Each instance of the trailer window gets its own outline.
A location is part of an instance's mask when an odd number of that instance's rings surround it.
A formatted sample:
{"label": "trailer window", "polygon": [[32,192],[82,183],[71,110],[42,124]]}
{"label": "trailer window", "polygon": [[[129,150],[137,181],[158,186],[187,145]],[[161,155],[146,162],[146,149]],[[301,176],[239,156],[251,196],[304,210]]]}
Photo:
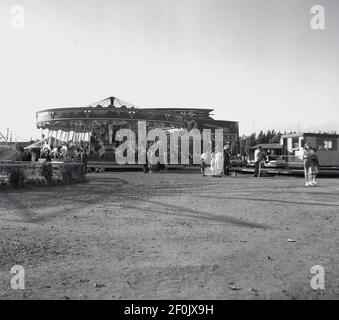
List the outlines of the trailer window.
{"label": "trailer window", "polygon": [[318,138],[317,141],[317,149],[320,150],[337,150],[337,143],[336,139]]}
{"label": "trailer window", "polygon": [[292,148],[295,149],[299,149],[299,137],[293,137],[292,140]]}

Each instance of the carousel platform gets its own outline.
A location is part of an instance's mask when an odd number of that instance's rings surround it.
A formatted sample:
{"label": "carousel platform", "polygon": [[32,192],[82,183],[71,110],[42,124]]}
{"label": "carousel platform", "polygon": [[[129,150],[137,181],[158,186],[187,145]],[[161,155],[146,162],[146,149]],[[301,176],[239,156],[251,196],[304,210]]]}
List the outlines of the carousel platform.
{"label": "carousel platform", "polygon": [[[139,170],[143,169],[143,165],[141,164],[126,164],[122,165],[115,162],[103,161],[89,161],[87,165],[88,170],[89,169],[93,169],[93,170],[98,168],[102,170],[109,169],[129,170],[132,169]],[[183,169],[187,167],[187,166],[180,164],[170,164],[165,166],[167,167],[165,168],[172,169]]]}

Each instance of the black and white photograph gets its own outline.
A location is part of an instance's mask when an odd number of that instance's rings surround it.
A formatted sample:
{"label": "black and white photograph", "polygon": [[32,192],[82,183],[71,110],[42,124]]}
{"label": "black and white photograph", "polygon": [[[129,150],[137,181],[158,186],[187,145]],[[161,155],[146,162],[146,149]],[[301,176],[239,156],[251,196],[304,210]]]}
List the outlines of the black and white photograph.
{"label": "black and white photograph", "polygon": [[[163,316],[209,319],[216,315],[215,301],[246,300],[338,300],[339,294],[339,0],[0,0],[0,300],[98,300],[125,301],[118,314],[139,319],[159,319]],[[165,307],[156,306],[156,301],[168,301]]]}

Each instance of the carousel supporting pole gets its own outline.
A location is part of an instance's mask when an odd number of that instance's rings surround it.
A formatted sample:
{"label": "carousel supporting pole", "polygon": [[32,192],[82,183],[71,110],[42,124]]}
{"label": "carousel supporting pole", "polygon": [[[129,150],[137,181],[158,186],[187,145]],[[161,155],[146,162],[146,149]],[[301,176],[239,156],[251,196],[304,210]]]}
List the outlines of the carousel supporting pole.
{"label": "carousel supporting pole", "polygon": [[56,138],[55,147],[58,146],[58,142],[60,139],[61,130],[57,130],[56,133]]}
{"label": "carousel supporting pole", "polygon": [[53,141],[55,141],[56,134],[56,130],[53,130],[52,133],[51,140],[49,144],[49,145],[53,144]]}
{"label": "carousel supporting pole", "polygon": [[108,127],[108,141],[109,139],[108,143],[111,144],[113,143],[113,124],[109,124]]}
{"label": "carousel supporting pole", "polygon": [[76,144],[78,135],[77,131],[74,131],[73,140],[74,144],[75,142]]}
{"label": "carousel supporting pole", "polygon": [[80,138],[80,126],[78,123],[76,130],[76,142],[79,142]]}
{"label": "carousel supporting pole", "polygon": [[62,131],[62,140],[61,138],[62,142],[65,142],[66,140],[66,136],[67,132],[63,130]]}
{"label": "carousel supporting pole", "polygon": [[54,132],[55,131],[51,130],[49,135],[48,142],[49,146],[51,143],[51,142],[53,135]]}
{"label": "carousel supporting pole", "polygon": [[81,137],[80,141],[84,141],[85,137],[85,131],[86,133],[85,126],[84,124],[81,129]]}

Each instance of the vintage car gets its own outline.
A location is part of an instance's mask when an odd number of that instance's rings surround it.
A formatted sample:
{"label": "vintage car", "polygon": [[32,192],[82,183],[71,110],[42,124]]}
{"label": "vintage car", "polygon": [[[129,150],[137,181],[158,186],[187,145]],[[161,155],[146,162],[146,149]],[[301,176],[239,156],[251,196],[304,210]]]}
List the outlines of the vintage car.
{"label": "vintage car", "polygon": [[285,168],[286,166],[286,160],[282,159],[282,157],[278,156],[274,156],[268,155],[270,156],[267,156],[264,166],[264,167],[269,168]]}

